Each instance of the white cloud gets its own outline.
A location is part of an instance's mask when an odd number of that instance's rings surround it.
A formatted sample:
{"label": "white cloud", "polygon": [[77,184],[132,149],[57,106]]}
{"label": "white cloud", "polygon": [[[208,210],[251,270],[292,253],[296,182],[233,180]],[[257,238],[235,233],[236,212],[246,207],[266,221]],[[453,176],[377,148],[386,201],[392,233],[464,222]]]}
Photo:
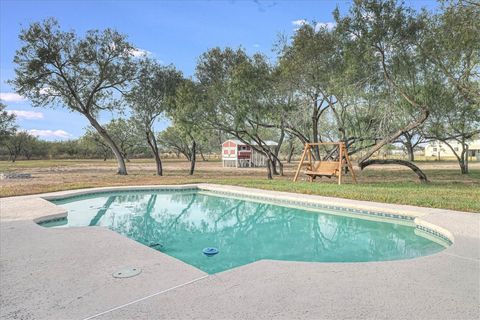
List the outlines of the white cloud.
{"label": "white cloud", "polygon": [[72,136],[71,135],[71,134],[63,130],[49,130],[35,129],[31,129],[27,132],[35,136],[45,138],[57,138],[66,139]]}
{"label": "white cloud", "polygon": [[49,87],[44,87],[39,90],[39,93],[42,95],[55,95],[56,93],[57,92],[53,89]]}
{"label": "white cloud", "polygon": [[36,120],[43,119],[44,117],[43,113],[34,111],[14,110],[7,110],[8,113],[16,115],[17,118],[21,119],[32,120]]}
{"label": "white cloud", "polygon": [[1,92],[0,95],[0,100],[7,102],[19,102],[25,100],[25,98],[18,94],[17,93]]}
{"label": "white cloud", "polygon": [[292,21],[292,24],[295,26],[304,26],[302,25],[308,24],[307,20],[303,19],[298,19],[300,20],[296,20]]}
{"label": "white cloud", "polygon": [[260,44],[254,44],[253,47],[258,48],[260,47]]}
{"label": "white cloud", "polygon": [[336,25],[336,23],[334,22],[319,22],[315,24],[315,31],[317,32],[322,28],[326,28],[328,30],[332,30]]}
{"label": "white cloud", "polygon": [[[325,28],[328,30],[332,30],[336,25],[336,23],[334,22],[318,22],[313,24],[304,19],[298,19],[300,20],[296,20],[292,21],[292,24],[297,27],[300,27],[306,25],[312,25],[314,28],[315,32],[318,32],[321,28]],[[297,28],[294,30],[298,30],[298,28]]]}
{"label": "white cloud", "polygon": [[151,54],[151,52],[143,49],[137,48],[133,48],[135,49],[130,50],[130,54],[135,57],[143,57],[147,56]]}

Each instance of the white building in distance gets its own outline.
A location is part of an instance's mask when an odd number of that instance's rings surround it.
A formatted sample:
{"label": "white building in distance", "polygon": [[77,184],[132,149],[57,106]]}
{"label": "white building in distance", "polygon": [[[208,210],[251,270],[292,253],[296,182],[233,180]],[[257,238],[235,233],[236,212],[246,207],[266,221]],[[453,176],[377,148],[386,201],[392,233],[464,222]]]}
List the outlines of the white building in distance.
{"label": "white building in distance", "polygon": [[[458,155],[461,150],[461,144],[457,141],[449,141],[449,144],[452,146],[453,150],[446,144],[440,141],[437,140],[430,142],[425,146],[424,153],[426,159],[432,158],[436,158],[437,160],[444,159],[454,159],[455,157],[454,150]],[[468,154],[469,160],[476,160],[480,161],[480,139],[476,139],[471,141],[467,143],[468,147]]]}

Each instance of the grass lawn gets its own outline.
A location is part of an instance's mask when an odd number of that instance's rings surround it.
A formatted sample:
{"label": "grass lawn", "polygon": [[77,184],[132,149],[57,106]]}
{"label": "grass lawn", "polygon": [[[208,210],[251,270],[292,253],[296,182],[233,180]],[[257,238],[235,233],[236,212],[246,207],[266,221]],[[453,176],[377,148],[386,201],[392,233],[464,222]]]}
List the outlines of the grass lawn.
{"label": "grass lawn", "polygon": [[129,176],[115,176],[115,162],[94,160],[46,160],[19,161],[15,163],[0,161],[0,172],[32,173],[32,179],[0,180],[0,197],[11,196],[90,187],[153,184],[177,184],[202,182],[233,185],[280,191],[284,191],[389,203],[394,203],[475,212],[480,212],[480,163],[471,163],[471,174],[461,175],[454,162],[421,162],[417,163],[425,172],[432,182],[428,184],[420,184],[412,172],[396,166],[372,166],[359,174],[359,184],[353,184],[347,175],[344,185],[338,186],[333,179],[322,179],[312,183],[301,181],[295,183],[291,182],[295,168],[294,164],[286,165],[285,176],[269,180],[265,179],[265,168],[247,169],[222,168],[220,162],[198,162],[195,176],[188,176],[188,162],[168,160],[164,164],[166,176],[160,177],[154,176],[154,163],[147,158],[128,162]]}

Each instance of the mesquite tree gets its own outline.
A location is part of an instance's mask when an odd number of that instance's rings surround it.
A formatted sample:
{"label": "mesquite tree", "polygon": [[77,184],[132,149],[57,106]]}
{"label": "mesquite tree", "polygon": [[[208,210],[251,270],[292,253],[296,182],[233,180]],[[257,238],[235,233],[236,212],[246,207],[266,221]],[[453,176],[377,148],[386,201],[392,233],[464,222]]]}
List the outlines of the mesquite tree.
{"label": "mesquite tree", "polygon": [[[430,114],[432,106],[423,100],[422,92],[427,91],[430,86],[435,84],[437,80],[436,74],[427,68],[422,62],[418,45],[425,27],[425,17],[393,0],[384,1],[374,0],[370,1],[356,1],[346,16],[342,17],[336,11],[335,16],[340,31],[351,40],[344,50],[356,53],[353,56],[372,73],[364,80],[376,85],[376,90],[384,91],[386,98],[383,103],[384,107],[378,110],[382,115],[378,132],[380,137],[359,159],[359,164],[362,169],[371,163],[387,164],[392,161],[378,161],[370,159],[373,155],[384,147],[394,142],[406,132],[410,132],[424,124]],[[392,121],[397,113],[404,114],[403,108],[407,108],[411,117],[405,122]],[[413,169],[424,182],[423,173],[415,166],[405,161],[395,160],[395,164],[403,164]]]}
{"label": "mesquite tree", "polygon": [[194,136],[189,133],[186,128],[174,124],[158,134],[159,141],[162,151],[167,152],[173,152],[177,154],[183,154],[188,161],[190,161],[190,165],[189,174],[193,175],[195,169],[197,148],[197,144]]}
{"label": "mesquite tree", "polygon": [[174,125],[170,134],[174,133],[177,137],[177,144],[175,148],[186,156],[190,163],[190,169],[189,174],[193,175],[195,169],[197,149],[199,145],[199,141],[203,140],[210,130],[203,125],[203,108],[199,107],[207,100],[200,85],[190,80],[186,80],[179,86],[177,91],[174,105],[169,111],[168,115],[172,120]]}
{"label": "mesquite tree", "polygon": [[113,119],[108,123],[104,125],[105,129],[111,134],[112,138],[118,147],[125,161],[130,162],[130,156],[134,154],[137,151],[141,151],[145,145],[143,137],[143,134],[140,134],[137,129],[136,122],[130,118],[131,119],[127,119],[120,118],[116,119]]}
{"label": "mesquite tree", "polygon": [[479,5],[460,0],[461,1],[448,1],[441,3],[441,11],[427,16],[425,35],[422,40],[420,47],[423,58],[429,63],[429,67],[440,73],[443,77],[444,84],[455,91],[457,95],[469,105],[480,106],[480,9]]}
{"label": "mesquite tree", "polygon": [[125,36],[111,29],[87,31],[86,35],[82,38],[72,31],[66,32],[61,30],[56,20],[49,19],[39,23],[33,23],[27,29],[23,29],[19,36],[22,46],[16,53],[14,60],[16,77],[10,82],[14,87],[17,93],[28,98],[32,103],[34,107],[52,107],[57,105],[79,113],[85,116],[91,124],[110,147],[118,162],[118,174],[126,175],[127,171],[124,159],[116,143],[97,119],[99,112],[106,110],[115,110],[120,107],[122,95],[135,75],[135,65],[132,60],[132,53],[134,49],[127,41]]}
{"label": "mesquite tree", "polygon": [[[346,50],[353,40],[340,29],[333,27],[320,27],[315,23],[306,23],[296,31],[289,43],[281,47],[278,66],[279,74],[277,81],[283,82],[284,91],[292,91],[292,106],[283,124],[288,133],[295,136],[302,142],[342,141],[346,143],[350,153],[355,153],[369,146],[376,137],[373,129],[378,123],[378,104],[373,102],[380,99],[374,94],[376,84],[367,82],[375,67],[364,63],[357,58],[358,54],[351,50]],[[319,148],[314,148],[314,156],[320,158]]]}
{"label": "mesquite tree", "polygon": [[[425,130],[429,137],[443,142],[451,149],[458,161],[462,174],[468,173],[468,144],[470,140],[480,133],[480,8],[472,3],[460,1],[443,3],[441,12],[428,17],[428,27],[421,45],[422,56],[431,68],[441,76],[441,88],[431,97],[438,106],[427,123]],[[459,146],[458,151],[451,142],[456,142]]]}
{"label": "mesquite tree", "polygon": [[31,142],[37,138],[24,131],[19,131],[9,136],[4,143],[10,155],[10,160],[14,163],[17,159],[17,157],[23,153],[28,144],[33,143]]}
{"label": "mesquite tree", "polygon": [[272,180],[274,172],[274,163],[280,164],[280,175],[282,172],[281,163],[274,151],[265,141],[267,136],[265,132],[273,129],[268,123],[271,119],[275,119],[281,112],[279,105],[275,105],[271,96],[274,86],[271,67],[264,56],[257,54],[249,57],[243,49],[234,50],[230,48],[223,49],[215,48],[205,53],[200,57],[196,70],[196,75],[204,98],[201,104],[203,119],[203,124],[210,128],[219,130],[242,141],[256,151],[263,154],[267,159],[267,177]]}
{"label": "mesquite tree", "polygon": [[138,77],[135,81],[131,90],[126,96],[126,98],[132,109],[133,113],[133,118],[139,128],[144,134],[148,145],[156,162],[156,175],[163,176],[163,170],[157,141],[154,126],[159,119],[171,106],[174,99],[176,88],[182,80],[182,74],[172,66],[162,66],[150,59],[144,59],[139,64],[140,68]]}
{"label": "mesquite tree", "polygon": [[190,169],[189,174],[193,175],[196,163],[196,155],[199,154],[205,162],[203,151],[215,150],[219,150],[222,143],[218,130],[212,129],[211,126],[205,124],[204,117],[204,107],[201,106],[208,101],[200,84],[190,80],[185,80],[177,89],[175,102],[167,114],[174,125],[161,133],[162,144],[168,146],[176,152],[183,153],[190,162]]}
{"label": "mesquite tree", "polygon": [[5,111],[6,105],[1,102],[0,103],[0,142],[9,136],[15,133],[17,127],[15,122],[16,118],[15,114]]}
{"label": "mesquite tree", "polygon": [[87,149],[92,150],[95,155],[100,154],[105,162],[108,157],[112,156],[110,147],[106,144],[103,138],[99,135],[97,131],[90,127],[88,127],[85,132],[83,136],[79,140],[82,145]]}
{"label": "mesquite tree", "polygon": [[[335,54],[336,46],[334,33],[326,28],[316,29],[314,25],[306,23],[298,29],[293,37],[290,45],[284,45],[279,52],[279,61],[280,79],[290,86],[295,92],[297,108],[293,111],[297,114],[306,113],[305,121],[308,131],[303,131],[299,125],[299,116],[288,117],[285,122],[285,128],[304,142],[321,142],[321,128],[319,128],[320,118],[333,102],[334,96],[329,88],[334,68],[338,70],[341,65]],[[314,153],[319,157],[318,149],[316,148]]]}

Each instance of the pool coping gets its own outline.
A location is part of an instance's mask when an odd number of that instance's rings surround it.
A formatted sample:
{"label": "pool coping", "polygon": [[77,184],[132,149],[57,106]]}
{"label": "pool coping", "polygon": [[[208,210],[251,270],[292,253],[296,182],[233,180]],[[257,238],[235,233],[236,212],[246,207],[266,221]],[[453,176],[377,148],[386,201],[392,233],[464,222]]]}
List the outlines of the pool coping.
{"label": "pool coping", "polygon": [[[368,262],[354,263],[357,270],[376,268],[383,266],[396,267],[412,266],[433,263],[431,268],[451,268],[451,262],[440,262],[450,260],[461,266],[474,264],[475,273],[465,273],[464,277],[474,281],[478,274],[478,267],[480,259],[480,249],[479,214],[460,212],[448,210],[379,203],[283,192],[272,191],[232,186],[206,184],[189,184],[185,185],[169,185],[127,186],[72,190],[33,195],[4,198],[0,199],[0,224],[8,226],[18,222],[20,227],[15,226],[18,232],[23,230],[27,232],[34,231],[40,235],[52,231],[37,225],[37,222],[64,217],[68,214],[62,207],[49,202],[50,200],[93,193],[132,190],[144,191],[149,190],[184,190],[189,189],[232,194],[263,199],[289,201],[296,205],[306,204],[339,207],[376,213],[381,212],[408,218],[421,228],[426,228],[439,233],[452,241],[452,245],[435,255],[407,260],[403,260],[384,262]],[[287,268],[300,266],[307,268],[326,268],[335,266],[339,269],[348,267],[349,263],[339,266],[339,264],[313,263],[298,264],[294,262],[285,262],[261,260],[248,265],[226,271],[215,276],[215,278],[224,278],[241,277],[245,272],[252,277],[251,272],[258,273],[261,268]],[[106,229],[95,231],[102,237],[111,237],[112,231]],[[193,275],[184,282],[200,276],[192,270],[185,273]],[[92,227],[88,228],[79,228],[78,233],[90,233],[85,229],[104,229]],[[126,243],[132,241],[125,237],[120,237],[117,241]],[[136,249],[131,253],[134,257],[137,249],[141,257],[141,248],[132,244]],[[433,291],[436,285],[430,282],[423,285],[431,286]],[[155,258],[152,252],[147,252],[149,258]],[[477,306],[472,306],[469,311],[477,310]],[[155,251],[162,259],[164,254]],[[36,247],[42,244],[28,244]],[[462,313],[458,313],[457,317],[462,317]],[[4,242],[12,240],[7,237]],[[456,317],[452,313],[448,317]],[[56,236],[55,232],[49,235]],[[475,298],[479,294],[475,292]]]}

